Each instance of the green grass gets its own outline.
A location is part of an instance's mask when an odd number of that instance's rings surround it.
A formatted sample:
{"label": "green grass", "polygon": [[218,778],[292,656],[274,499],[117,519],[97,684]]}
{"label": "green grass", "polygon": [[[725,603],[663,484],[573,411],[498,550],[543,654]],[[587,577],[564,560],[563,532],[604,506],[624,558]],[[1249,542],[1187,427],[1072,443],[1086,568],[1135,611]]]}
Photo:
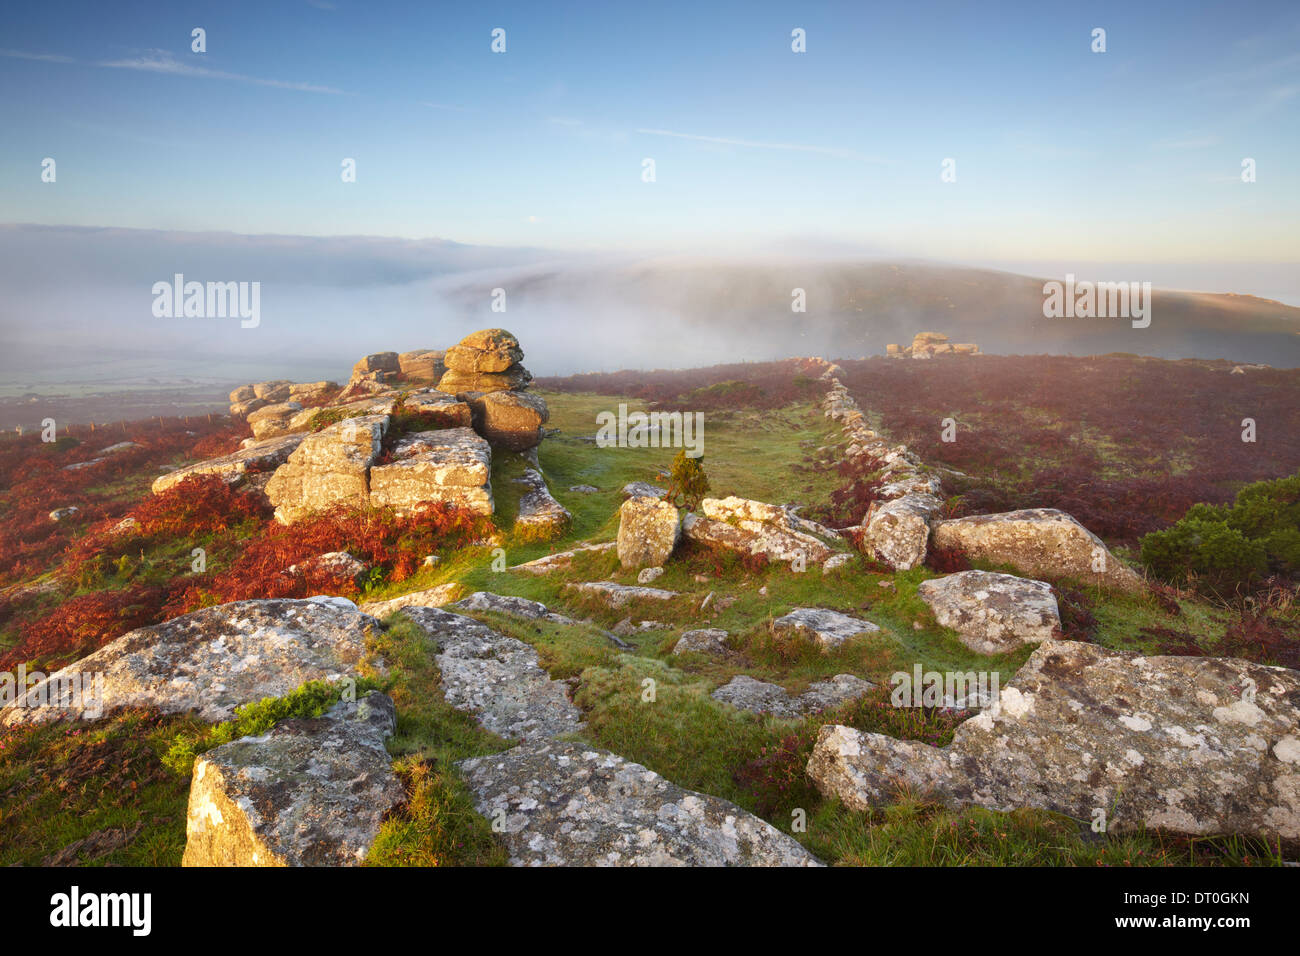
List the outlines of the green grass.
{"label": "green grass", "polygon": [[38,865],[74,842],[106,836],[108,831],[139,832],[123,845],[102,853],[89,848],[73,860],[81,865],[121,865],[178,866],[185,846],[185,824],[190,778],[167,767],[164,758],[177,738],[202,732],[202,725],[192,717],[164,717],[156,712],[133,710],[120,712],[101,722],[58,725],[6,732],[0,739],[0,865]]}

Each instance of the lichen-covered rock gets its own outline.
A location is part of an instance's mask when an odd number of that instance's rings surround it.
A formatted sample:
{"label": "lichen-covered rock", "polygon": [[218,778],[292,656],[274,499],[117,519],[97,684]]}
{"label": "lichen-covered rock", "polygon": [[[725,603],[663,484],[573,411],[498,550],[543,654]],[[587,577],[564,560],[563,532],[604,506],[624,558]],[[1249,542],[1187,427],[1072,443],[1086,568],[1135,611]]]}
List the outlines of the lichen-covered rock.
{"label": "lichen-covered rock", "polygon": [[216,474],[231,485],[240,482],[249,474],[273,471],[286,462],[306,436],[291,434],[253,442],[246,447],[230,454],[192,464],[160,476],[152,484],[153,494],[159,494],[191,475]]}
{"label": "lichen-covered rock", "polygon": [[487,442],[467,428],[450,428],[431,431],[414,432],[401,438],[393,447],[390,463],[372,466],[369,473],[369,500],[372,505],[394,507],[400,515],[417,511],[420,505],[439,502],[458,506],[483,515],[491,515],[494,507],[490,482],[491,451]]}
{"label": "lichen-covered rock", "polygon": [[400,361],[397,352],[382,352],[368,355],[359,360],[353,367],[353,375],[357,376],[371,374],[376,372],[395,373],[400,372]]}
{"label": "lichen-covered rock", "polygon": [[997,810],[1036,807],[1091,821],[1101,812],[1110,833],[1146,828],[1198,835],[1238,833],[1293,845],[1300,840],[1300,672],[1231,659],[1170,656],[1148,657],[1079,642],[1053,641],[1040,645],[991,707],[959,726],[949,747],[937,748],[837,726],[823,726],[807,768],[822,793],[835,796],[852,808],[864,809],[893,802],[900,786],[954,808],[974,804]]}
{"label": "lichen-covered rock", "polygon": [[851,565],[854,560],[854,555],[849,553],[838,553],[825,560],[822,565],[822,570],[823,576],[841,568]]}
{"label": "lichen-covered rock", "polygon": [[620,509],[620,520],[617,541],[620,564],[626,569],[663,566],[676,546],[681,534],[681,526],[677,507],[670,502],[648,497],[633,497],[624,502]]}
{"label": "lichen-covered rock", "polygon": [[890,476],[890,480],[876,492],[877,499],[890,500],[913,494],[918,494],[938,497],[941,493],[942,483],[936,475],[924,475],[909,471],[897,471]]}
{"label": "lichen-covered rock", "polygon": [[854,675],[840,674],[828,679],[812,683],[807,692],[796,696],[777,684],[760,681],[746,675],[738,675],[726,684],[714,690],[711,696],[716,700],[750,712],[792,719],[838,706],[849,701],[859,699],[871,691],[875,685]]}
{"label": "lichen-covered rock", "polygon": [[405,395],[405,407],[409,410],[418,411],[427,417],[431,415],[436,418],[436,428],[473,428],[473,417],[469,404],[435,389],[430,389]]}
{"label": "lichen-covered rock", "polygon": [[478,391],[467,390],[459,393],[471,410],[474,428],[492,444],[514,451],[525,451],[540,444],[543,436],[543,426],[549,419],[549,410],[544,398],[533,393],[510,390]]}
{"label": "lichen-covered rock", "polygon": [[875,684],[851,674],[839,674],[832,677],[811,683],[807,691],[796,698],[804,713],[815,713],[834,708],[848,702],[862,698],[875,688]]}
{"label": "lichen-covered rock", "polygon": [[877,559],[896,570],[908,570],[921,564],[926,557],[932,519],[942,507],[942,501],[931,494],[911,492],[882,504],[878,501],[873,503],[864,521],[863,548]]}
{"label": "lichen-covered rock", "polygon": [[253,384],[253,388],[255,397],[269,403],[283,402],[289,398],[292,383],[287,380],[274,380]]}
{"label": "lichen-covered rock", "polygon": [[290,423],[296,414],[303,410],[303,406],[294,400],[264,406],[248,414],[247,419],[255,439],[263,439],[285,434],[291,430]]}
{"label": "lichen-covered rock", "polygon": [[530,468],[525,470],[522,477],[514,479],[515,483],[523,486],[518,505],[515,527],[517,532],[523,532],[525,537],[532,539],[543,539],[561,536],[570,526],[572,521],[571,513],[553,497],[541,472],[536,469]]}
{"label": "lichen-covered rock", "polygon": [[304,437],[285,463],[277,469],[264,490],[274,507],[277,521],[288,524],[313,512],[341,505],[363,508],[370,499],[369,478],[370,465],[379,452],[381,440],[389,420],[387,416],[376,415],[346,419]]}
{"label": "lichen-covered rock", "polygon": [[439,381],[438,389],[451,395],[465,395],[506,390],[520,391],[528,388],[533,378],[530,372],[521,365],[500,373],[469,373],[448,369]]}
{"label": "lichen-covered rock", "polygon": [[340,386],[336,382],[328,380],[306,383],[294,383],[289,386],[289,399],[297,402],[316,401],[334,392],[339,390]]}
{"label": "lichen-covered rock", "polygon": [[725,629],[710,628],[684,631],[674,646],[672,653],[676,655],[687,653],[700,653],[712,656],[722,656],[728,654],[727,641],[729,634]]}
{"label": "lichen-covered rock", "polygon": [[1024,644],[1040,643],[1059,635],[1061,625],[1057,600],[1052,585],[1011,575],[972,570],[921,582],[916,593],[930,607],[939,623],[958,632],[959,639],[967,646],[980,653],[994,654],[1012,650]]}
{"label": "lichen-covered rock", "polygon": [[402,375],[413,381],[436,383],[447,370],[444,360],[445,354],[442,350],[421,349],[402,353],[398,355],[399,369]]}
{"label": "lichen-covered rock", "polygon": [[501,344],[485,349],[459,344],[448,349],[445,354],[444,361],[446,368],[465,373],[496,373],[503,372],[522,361],[523,353],[517,342],[513,345]]}
{"label": "lichen-covered rock", "polygon": [[667,494],[668,490],[646,482],[630,482],[621,489],[621,495],[626,499],[637,497],[645,497],[661,499]]}
{"label": "lichen-covered rock", "polygon": [[530,645],[506,636],[466,616],[434,608],[408,607],[403,612],[427,633],[438,649],[436,660],[441,673],[441,689],[449,705],[471,713],[487,729],[505,738],[520,740],[554,737],[582,728],[580,712],[567,697],[565,684],[552,680],[540,665],[537,653]]}
{"label": "lichen-covered rock", "polygon": [[229,410],[230,414],[233,418],[245,418],[250,413],[268,405],[269,403],[262,399],[254,398],[242,402],[232,403]]}
{"label": "lichen-covered rock", "polygon": [[647,768],[608,752],[570,743],[537,740],[500,754],[467,760],[458,764],[482,816],[501,821],[501,837],[508,847],[511,864],[518,866],[814,866],[820,864],[799,843],[769,824],[726,801],[680,788]]}
{"label": "lichen-covered rock", "polygon": [[442,607],[460,599],[465,593],[465,587],[457,582],[448,582],[431,588],[414,591],[391,599],[360,604],[359,610],[376,618],[384,618],[406,606]]}
{"label": "lichen-covered rock", "polygon": [[[380,623],[342,598],[297,600],[252,600],[214,606],[130,632],[54,674],[30,690],[25,700],[0,710],[0,725],[44,723],[59,719],[90,719],[117,707],[153,707],[165,713],[191,712],[210,723],[230,719],[237,705],[284,695],[310,680],[335,680],[356,674],[366,655],[365,636]],[[78,673],[83,685],[92,684],[94,675],[102,675],[102,697],[91,706],[70,696]]]}
{"label": "lichen-covered rock", "polygon": [[527,620],[545,620],[553,623],[568,624],[578,623],[568,617],[552,612],[545,604],[520,597],[481,591],[477,591],[454,603],[454,608],[458,611],[487,611],[505,614]]}
{"label": "lichen-covered rock", "polygon": [[1025,573],[1074,577],[1092,583],[1128,591],[1141,591],[1144,585],[1141,578],[1110,553],[1102,541],[1066,512],[1043,508],[938,521],[932,526],[931,547],[957,550],[972,558],[1009,565]]}
{"label": "lichen-covered rock", "polygon": [[877,633],[881,630],[876,624],[832,610],[815,608],[797,608],[772,622],[773,632],[793,632],[810,638],[826,649],[833,648],[856,636],[866,633]]}
{"label": "lichen-covered rock", "polygon": [[355,702],[343,701],[319,718],[282,720],[263,736],[241,738],[201,755],[195,760],[187,816],[187,840],[182,866],[348,866],[362,863],[380,828],[384,814],[405,799],[405,790],[393,772],[384,740],[396,730],[394,703],[384,694],[371,693]]}
{"label": "lichen-covered rock", "polygon": [[362,584],[369,570],[369,566],[345,551],[333,551],[317,555],[286,569],[288,574],[300,574],[317,573],[326,575],[339,581],[346,581],[358,586]]}
{"label": "lichen-covered rock", "polygon": [[611,607],[621,607],[634,600],[653,600],[666,601],[678,596],[677,592],[645,586],[626,585],[610,581],[582,582],[566,585],[568,587],[600,598]]}
{"label": "lichen-covered rock", "polygon": [[701,504],[703,515],[688,514],[683,522],[683,532],[687,538],[706,547],[730,550],[755,557],[763,557],[770,561],[789,562],[802,561],[805,565],[820,564],[834,553],[833,548],[813,532],[821,526],[799,518],[786,509],[771,504],[732,496],[725,499],[704,499]]}

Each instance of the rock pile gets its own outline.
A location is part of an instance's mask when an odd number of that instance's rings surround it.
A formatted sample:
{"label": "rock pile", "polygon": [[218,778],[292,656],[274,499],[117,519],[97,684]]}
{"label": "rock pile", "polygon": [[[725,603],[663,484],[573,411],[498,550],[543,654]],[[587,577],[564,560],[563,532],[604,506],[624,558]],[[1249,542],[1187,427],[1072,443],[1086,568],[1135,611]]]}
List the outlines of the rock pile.
{"label": "rock pile", "polygon": [[503,329],[485,329],[467,336],[457,345],[447,350],[444,359],[447,369],[438,384],[438,389],[468,403],[472,411],[475,429],[492,443],[516,451],[526,450],[539,444],[543,436],[542,427],[549,418],[549,411],[543,398],[526,392],[533,377],[521,363],[524,354],[515,335]]}
{"label": "rock pile", "polygon": [[[488,516],[496,509],[490,479],[492,446],[528,454],[531,465],[517,481],[520,501],[518,527],[545,538],[566,530],[572,516],[551,495],[535,458],[549,412],[543,399],[526,391],[532,377],[520,363],[524,353],[514,335],[502,329],[487,329],[472,334],[445,352],[432,349],[368,354],[357,362],[345,390],[320,407],[339,386],[327,381],[302,385],[276,380],[242,386],[231,393],[232,414],[245,417],[254,435],[237,452],[180,468],[155,480],[153,490],[161,493],[192,474],[213,474],[267,496],[281,522],[288,523],[331,506],[385,505],[407,514],[433,502],[449,503]],[[397,437],[391,448],[380,445],[396,413],[419,412],[433,427]]]}
{"label": "rock pile", "polygon": [[328,397],[339,389],[337,383],[330,381],[321,381],[309,383],[292,383],[286,380],[275,380],[241,386],[230,393],[230,415],[237,418],[244,418],[268,406],[291,402],[299,403],[299,408],[305,403],[316,403]]}
{"label": "rock pile", "polygon": [[887,356],[894,358],[930,359],[940,355],[975,355],[982,354],[977,344],[950,344],[947,335],[934,332],[918,332],[910,346],[900,346],[896,344],[887,345]]}

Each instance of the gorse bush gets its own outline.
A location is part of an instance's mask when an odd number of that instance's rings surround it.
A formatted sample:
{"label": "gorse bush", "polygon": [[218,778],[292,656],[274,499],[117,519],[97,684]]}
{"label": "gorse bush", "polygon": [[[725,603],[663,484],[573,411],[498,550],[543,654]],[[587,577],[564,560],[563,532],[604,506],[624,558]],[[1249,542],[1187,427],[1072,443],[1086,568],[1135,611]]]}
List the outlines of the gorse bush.
{"label": "gorse bush", "polygon": [[704,470],[702,457],[688,457],[683,449],[678,451],[673,461],[670,473],[669,487],[665,498],[692,511],[696,510],[710,489],[709,480]]}
{"label": "gorse bush", "polygon": [[1294,578],[1300,568],[1300,474],[1281,479],[1256,483],[1241,489],[1232,505],[1195,504],[1173,527],[1146,535],[1141,542],[1141,558],[1153,575],[1174,584],[1191,583],[1200,590],[1223,596],[1253,589],[1271,574]]}

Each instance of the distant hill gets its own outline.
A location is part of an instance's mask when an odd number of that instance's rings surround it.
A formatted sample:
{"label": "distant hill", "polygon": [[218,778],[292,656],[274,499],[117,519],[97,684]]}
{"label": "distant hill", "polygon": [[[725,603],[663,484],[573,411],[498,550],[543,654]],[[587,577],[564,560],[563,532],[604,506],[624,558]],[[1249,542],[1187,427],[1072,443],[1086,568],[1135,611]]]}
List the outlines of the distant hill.
{"label": "distant hill", "polygon": [[[546,325],[545,316],[562,316],[583,329],[584,340],[608,341],[609,352],[619,353],[619,340],[669,338],[679,353],[673,362],[659,339],[649,348],[655,362],[679,366],[711,360],[760,359],[806,354],[851,357],[883,354],[888,343],[908,343],[919,330],[946,332],[954,342],[977,342],[985,352],[1005,354],[1091,354],[1125,352],[1167,358],[1218,358],[1288,367],[1300,366],[1300,309],[1255,296],[1154,290],[1151,326],[1137,330],[1125,319],[1044,318],[1043,279],[990,270],[911,263],[851,262],[709,263],[668,260],[628,266],[544,268],[524,272],[508,282],[510,316],[503,323]],[[481,281],[450,288],[450,299],[468,309],[487,300],[491,290]],[[806,290],[807,313],[791,313],[793,288]],[[634,367],[646,367],[631,354],[615,360]]]}

